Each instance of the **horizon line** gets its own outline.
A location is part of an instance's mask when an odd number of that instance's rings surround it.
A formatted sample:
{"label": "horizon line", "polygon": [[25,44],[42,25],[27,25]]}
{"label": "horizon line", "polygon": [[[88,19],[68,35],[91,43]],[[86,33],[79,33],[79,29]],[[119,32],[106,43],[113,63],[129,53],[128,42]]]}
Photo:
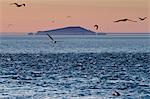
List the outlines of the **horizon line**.
{"label": "horizon line", "polygon": [[[103,33],[105,33],[107,35],[111,34],[109,35],[114,34],[115,35],[116,34],[120,34],[122,35],[126,34],[131,35],[129,34],[133,35],[132,34],[144,35],[145,34],[150,35],[150,32],[96,32],[100,34]],[[34,33],[34,34],[38,32],[5,32],[1,33],[0,31],[0,36],[4,36],[7,35],[5,36],[9,35],[7,36],[15,35],[28,35],[28,33]],[[20,34],[20,33],[21,33],[22,34]],[[63,34],[62,33],[62,35],[63,35]]]}

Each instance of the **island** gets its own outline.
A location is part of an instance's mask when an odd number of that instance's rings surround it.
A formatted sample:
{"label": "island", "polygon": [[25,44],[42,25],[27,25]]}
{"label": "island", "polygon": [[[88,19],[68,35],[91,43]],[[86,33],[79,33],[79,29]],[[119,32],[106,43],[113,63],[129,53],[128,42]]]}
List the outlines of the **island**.
{"label": "island", "polygon": [[37,35],[47,35],[47,33],[51,34],[52,35],[95,35],[99,34],[97,35],[101,34],[104,35],[104,33],[97,33],[93,31],[89,30],[79,26],[74,26],[70,27],[66,27],[57,29],[42,31],[38,31],[37,33],[34,34]]}

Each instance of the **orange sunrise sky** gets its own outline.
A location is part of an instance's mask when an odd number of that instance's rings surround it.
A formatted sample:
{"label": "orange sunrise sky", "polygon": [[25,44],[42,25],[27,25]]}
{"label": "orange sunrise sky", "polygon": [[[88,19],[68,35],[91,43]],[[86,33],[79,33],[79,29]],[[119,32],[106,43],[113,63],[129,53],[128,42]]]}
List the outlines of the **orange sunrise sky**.
{"label": "orange sunrise sky", "polygon": [[[37,32],[38,31],[54,29],[63,27],[72,26],[79,26],[98,32],[111,32],[115,33],[122,32],[134,32],[138,33],[145,32],[150,32],[150,27],[149,23],[150,15],[150,0],[0,0],[0,33],[8,33],[12,32],[19,33]],[[132,20],[139,21],[137,22],[126,22],[114,23],[113,21],[120,19],[124,19],[122,18],[128,18]],[[19,8],[14,5],[10,5],[11,3],[15,3],[16,2],[19,4],[25,3],[26,5],[25,7],[21,7]],[[99,26],[99,30],[97,31],[92,27],[96,24],[100,25]],[[142,21],[139,20],[138,17],[148,17],[146,20]],[[67,17],[70,16],[72,17]],[[51,22],[54,21],[56,22]]]}

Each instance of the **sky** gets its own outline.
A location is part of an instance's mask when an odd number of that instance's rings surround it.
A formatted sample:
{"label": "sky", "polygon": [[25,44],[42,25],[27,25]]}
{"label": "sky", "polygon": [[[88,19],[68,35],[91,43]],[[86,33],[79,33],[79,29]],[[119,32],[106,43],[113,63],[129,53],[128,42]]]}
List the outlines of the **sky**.
{"label": "sky", "polygon": [[[149,21],[150,15],[150,0],[0,0],[0,33],[17,33],[22,34],[20,33],[35,32],[45,30],[49,30],[59,28],[70,26],[80,26],[97,32],[118,33],[128,33],[132,32],[137,33],[146,32],[150,32],[150,25]],[[116,23],[112,22],[115,21],[119,19],[123,19],[124,18],[128,18],[132,20],[138,21],[137,23],[133,22],[123,22]],[[25,3],[26,5],[25,7],[21,7],[19,8],[14,5],[10,5],[11,3],[15,3],[16,1],[19,5]],[[149,17],[146,20],[142,21],[139,20],[138,17],[145,17],[145,16]],[[93,27],[96,24],[100,25],[98,30],[97,30]],[[72,17],[67,17],[70,16]]]}

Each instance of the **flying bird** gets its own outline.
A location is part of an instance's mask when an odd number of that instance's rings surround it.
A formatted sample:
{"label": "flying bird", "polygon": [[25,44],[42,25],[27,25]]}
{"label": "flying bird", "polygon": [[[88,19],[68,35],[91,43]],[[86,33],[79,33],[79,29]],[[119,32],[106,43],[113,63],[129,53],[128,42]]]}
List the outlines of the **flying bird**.
{"label": "flying bird", "polygon": [[120,21],[124,22],[127,21],[136,22],[138,21],[134,21],[129,19],[121,19],[113,22],[122,22]]}
{"label": "flying bird", "polygon": [[24,5],[26,4],[20,4],[16,3],[12,3],[9,5],[16,5],[16,7],[26,6]]}
{"label": "flying bird", "polygon": [[53,20],[50,22],[55,23],[55,21]]}
{"label": "flying bird", "polygon": [[118,93],[120,92],[114,91],[112,93],[113,96],[120,96],[122,94]]}
{"label": "flying bird", "polygon": [[49,37],[53,42],[53,43],[57,43],[56,42],[47,32],[47,34]]}
{"label": "flying bird", "polygon": [[99,27],[98,25],[94,25],[94,27],[97,31]]}
{"label": "flying bird", "polygon": [[12,24],[8,24],[7,27],[7,29],[11,27],[12,26],[14,25]]}
{"label": "flying bird", "polygon": [[55,20],[54,19],[50,19],[51,23],[55,23]]}
{"label": "flying bird", "polygon": [[146,19],[148,17],[140,18],[140,17],[138,18],[142,21]]}
{"label": "flying bird", "polygon": [[71,16],[67,16],[67,18],[71,18]]}

